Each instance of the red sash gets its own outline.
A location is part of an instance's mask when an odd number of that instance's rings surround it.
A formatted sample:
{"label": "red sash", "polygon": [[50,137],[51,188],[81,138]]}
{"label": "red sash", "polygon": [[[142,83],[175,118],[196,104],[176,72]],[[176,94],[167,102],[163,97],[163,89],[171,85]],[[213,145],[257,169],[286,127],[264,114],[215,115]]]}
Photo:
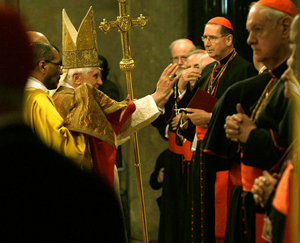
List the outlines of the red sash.
{"label": "red sash", "polygon": [[287,167],[284,171],[280,180],[277,187],[275,196],[273,200],[272,205],[281,213],[285,215],[289,214],[288,213],[289,203],[289,194],[291,189],[290,186],[290,182],[292,174],[293,166],[291,162],[292,161],[289,161]]}
{"label": "red sash", "polygon": [[241,172],[241,165],[236,163],[234,163],[231,167],[229,171],[230,178],[233,185],[236,186],[240,186],[242,185]]}
{"label": "red sash", "polygon": [[262,175],[262,171],[264,170],[250,166],[244,165],[242,162],[241,164],[241,171],[242,177],[243,191],[251,192],[252,187],[255,179]]}
{"label": "red sash", "polygon": [[179,154],[183,154],[183,146],[181,146],[177,144],[176,143],[176,134],[174,132],[168,131],[168,133],[169,139],[168,137],[169,150],[173,152],[174,153]]}
{"label": "red sash", "polygon": [[196,126],[196,132],[198,140],[203,140],[207,130],[207,127],[200,126]]}
{"label": "red sash", "polygon": [[191,145],[191,142],[185,139],[183,141],[182,150],[183,156],[183,160],[187,161],[191,161],[192,159],[193,153],[190,149]]}
{"label": "red sash", "polygon": [[216,242],[224,242],[226,227],[227,220],[227,216],[230,200],[233,185],[232,184],[230,180],[229,173],[229,171],[220,171],[216,173],[215,192],[215,230]]}

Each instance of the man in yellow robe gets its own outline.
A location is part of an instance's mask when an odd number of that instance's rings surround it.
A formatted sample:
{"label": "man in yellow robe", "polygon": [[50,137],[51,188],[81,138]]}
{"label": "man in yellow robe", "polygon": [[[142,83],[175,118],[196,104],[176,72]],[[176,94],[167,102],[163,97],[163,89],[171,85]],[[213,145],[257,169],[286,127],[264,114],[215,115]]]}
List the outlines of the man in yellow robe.
{"label": "man in yellow robe", "polygon": [[81,134],[75,134],[69,131],[64,125],[64,121],[55,108],[52,98],[49,94],[49,90],[56,88],[62,71],[59,65],[60,61],[60,56],[57,50],[48,44],[44,43],[32,43],[31,45],[36,51],[35,63],[37,64],[34,68],[25,87],[25,92],[24,115],[25,121],[41,139],[45,144],[60,152],[62,154],[74,160],[81,168],[87,168],[91,166],[83,163],[83,159],[86,146],[84,136]]}

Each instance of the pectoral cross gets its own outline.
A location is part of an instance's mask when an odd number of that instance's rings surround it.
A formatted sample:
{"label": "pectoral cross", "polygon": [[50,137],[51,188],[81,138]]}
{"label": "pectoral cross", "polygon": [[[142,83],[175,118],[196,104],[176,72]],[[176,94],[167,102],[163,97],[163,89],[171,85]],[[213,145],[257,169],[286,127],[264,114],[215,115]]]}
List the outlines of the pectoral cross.
{"label": "pectoral cross", "polygon": [[[128,93],[131,97],[133,99],[132,79],[131,72],[135,67],[135,61],[131,58],[129,40],[129,32],[132,26],[139,26],[142,28],[146,25],[147,21],[145,17],[141,15],[136,19],[131,19],[129,15],[127,15],[126,10],[126,0],[118,0],[119,4],[119,15],[116,21],[108,22],[104,18],[99,27],[106,34],[110,29],[115,28],[120,32],[122,45],[123,57],[120,63],[120,69],[125,72],[126,76],[127,88]],[[143,234],[144,242],[149,243],[148,234],[145,206],[143,189],[140,158],[137,133],[135,132],[133,135],[133,141],[135,157],[135,162],[137,179],[139,195],[140,206],[142,222],[143,230]]]}

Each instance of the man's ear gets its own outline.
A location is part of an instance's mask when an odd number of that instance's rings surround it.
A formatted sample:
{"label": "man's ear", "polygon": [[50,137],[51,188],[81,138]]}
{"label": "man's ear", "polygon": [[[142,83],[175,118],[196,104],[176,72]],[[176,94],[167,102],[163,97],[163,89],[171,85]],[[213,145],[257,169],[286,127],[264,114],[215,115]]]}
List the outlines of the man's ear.
{"label": "man's ear", "polygon": [[45,73],[46,69],[45,71],[46,62],[43,60],[38,63],[38,68],[40,72]]}
{"label": "man's ear", "polygon": [[81,80],[80,74],[78,72],[74,72],[76,73],[73,73],[72,78],[74,84],[79,85],[81,84],[80,78]]}
{"label": "man's ear", "polygon": [[292,23],[292,19],[290,17],[286,16],[284,17],[280,20],[280,23],[282,27],[282,36],[285,40],[285,38],[289,38],[290,32],[290,28]]}
{"label": "man's ear", "polygon": [[230,34],[226,37],[225,36],[227,43],[228,47],[229,46],[233,45],[233,36],[234,35]]}

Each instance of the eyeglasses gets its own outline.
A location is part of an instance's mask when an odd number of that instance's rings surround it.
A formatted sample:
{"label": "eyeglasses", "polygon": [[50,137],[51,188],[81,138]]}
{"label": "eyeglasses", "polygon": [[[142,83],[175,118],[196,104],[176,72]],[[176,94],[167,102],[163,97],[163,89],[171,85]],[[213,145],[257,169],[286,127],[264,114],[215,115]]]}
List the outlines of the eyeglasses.
{"label": "eyeglasses", "polygon": [[208,40],[210,43],[214,43],[220,38],[226,37],[228,36],[223,36],[219,37],[215,36],[208,36],[204,35],[203,37],[202,35],[202,41],[204,42]]}
{"label": "eyeglasses", "polygon": [[179,59],[183,62],[186,62],[187,61],[187,57],[186,56],[182,56],[180,57],[171,57],[171,61],[174,63],[178,63]]}
{"label": "eyeglasses", "polygon": [[58,63],[52,62],[48,60],[44,60],[45,62],[54,64],[55,65],[60,69],[63,69],[63,65],[62,67],[61,63]]}

